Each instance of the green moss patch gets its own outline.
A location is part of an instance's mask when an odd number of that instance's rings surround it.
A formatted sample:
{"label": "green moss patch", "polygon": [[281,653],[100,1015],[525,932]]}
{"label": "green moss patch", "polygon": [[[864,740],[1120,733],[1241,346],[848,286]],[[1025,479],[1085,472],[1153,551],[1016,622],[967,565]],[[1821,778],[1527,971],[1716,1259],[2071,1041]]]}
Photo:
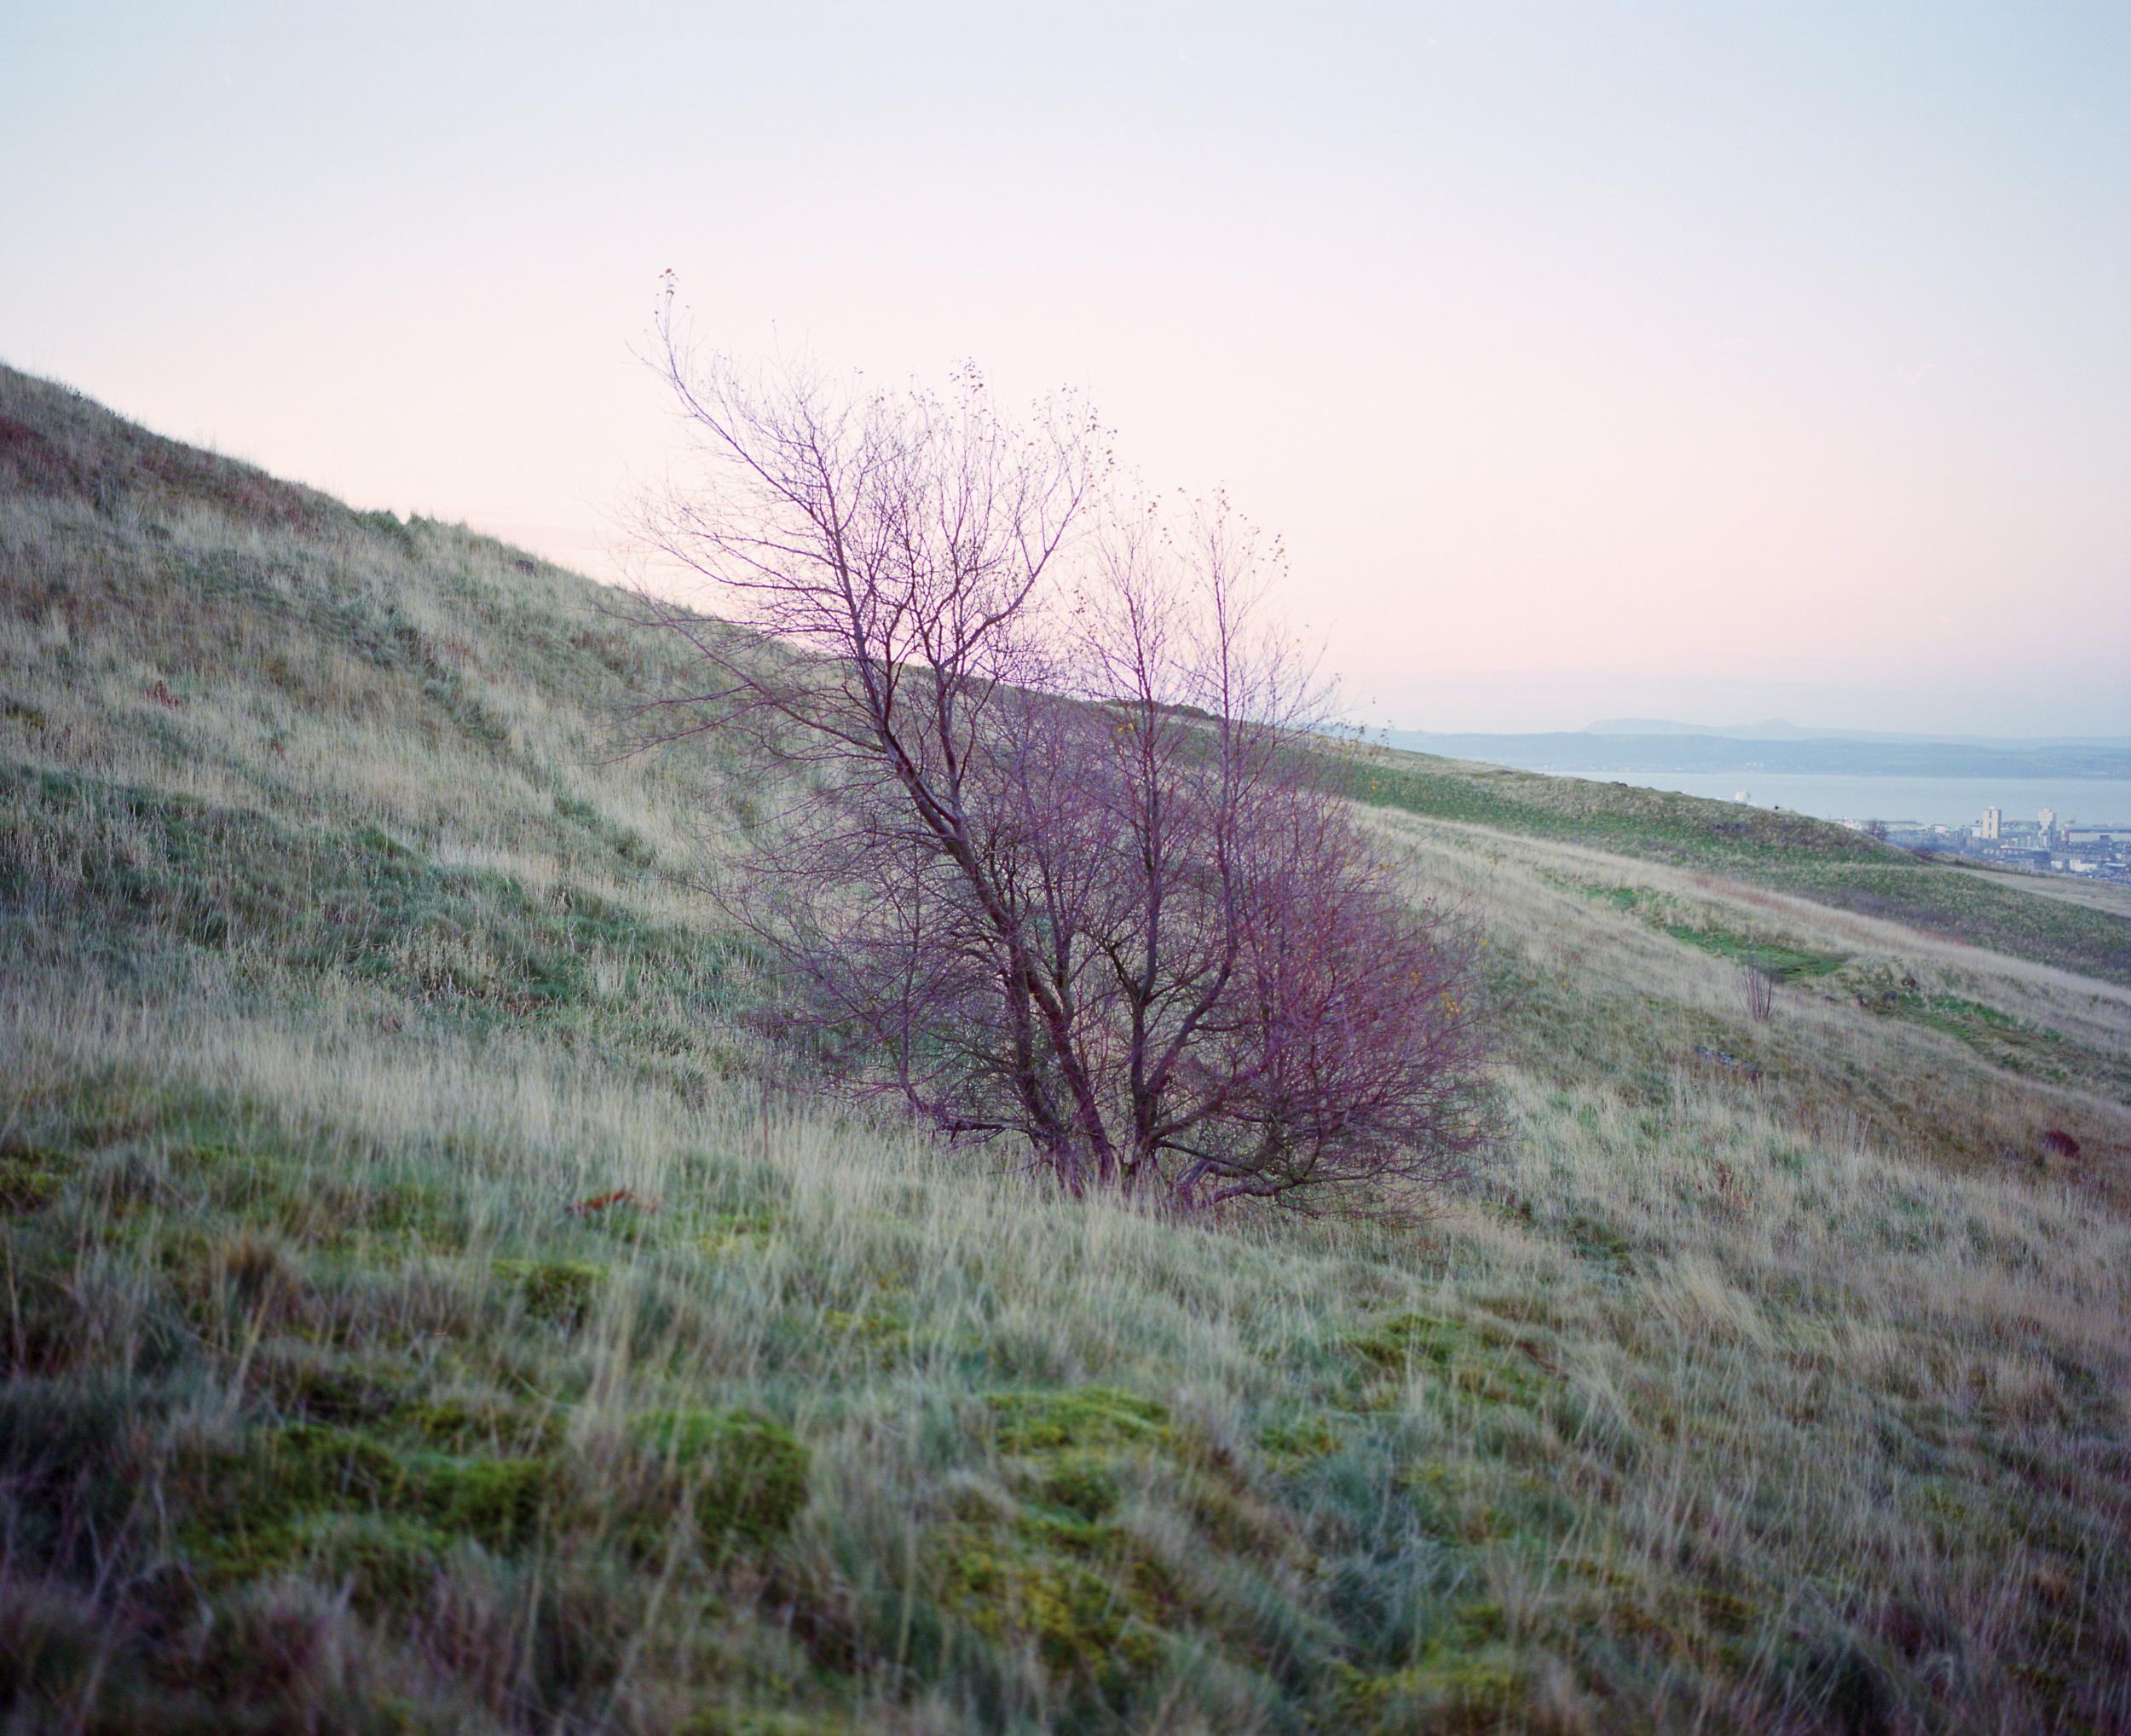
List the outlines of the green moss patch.
{"label": "green moss patch", "polygon": [[1345,1444],[1351,1418],[1317,1414],[1262,1426],[1257,1432],[1256,1443],[1275,1470],[1289,1469],[1311,1460],[1328,1456],[1340,1451]]}
{"label": "green moss patch", "polygon": [[1543,1400],[1549,1384],[1529,1351],[1516,1344],[1504,1345],[1481,1330],[1461,1322],[1422,1314],[1405,1314],[1388,1319],[1348,1341],[1365,1364],[1389,1374],[1406,1373],[1431,1376],[1448,1392],[1494,1404],[1536,1405]]}
{"label": "green moss patch", "polygon": [[442,1531],[503,1549],[516,1549],[530,1542],[569,1497],[569,1480],[552,1461],[538,1458],[505,1457],[461,1459],[437,1456],[413,1460],[415,1507]]}
{"label": "green moss patch", "polygon": [[1062,1391],[993,1394],[988,1400],[997,1449],[1014,1455],[1100,1446],[1155,1446],[1167,1439],[1168,1410],[1156,1402],[1106,1387],[1089,1387]]}
{"label": "green moss patch", "polygon": [[1106,1518],[1119,1504],[1120,1487],[1115,1468],[1102,1458],[1076,1454],[1048,1468],[1028,1484],[1036,1498],[1084,1522],[1093,1523]]}
{"label": "green moss patch", "polygon": [[1528,1667],[1512,1647],[1497,1643],[1470,1650],[1436,1650],[1424,1662],[1393,1672],[1371,1675],[1344,1667],[1335,1693],[1342,1727],[1359,1736],[1403,1736],[1424,1730],[1433,1736],[1478,1736],[1510,1727],[1529,1690]]}
{"label": "green moss patch", "polygon": [[290,1560],[329,1584],[345,1587],[357,1612],[373,1618],[390,1612],[418,1610],[429,1597],[443,1572],[453,1540],[448,1531],[418,1520],[395,1514],[321,1512],[302,1514],[287,1525],[282,1537]]}
{"label": "green moss patch", "polygon": [[568,1477],[552,1459],[517,1457],[463,1458],[424,1451],[404,1451],[356,1430],[300,1424],[263,1431],[234,1451],[181,1454],[176,1492],[187,1514],[179,1534],[188,1552],[225,1577],[251,1578],[302,1555],[322,1515],[366,1516],[428,1526],[444,1537],[464,1537],[500,1550],[524,1547],[568,1506]]}
{"label": "green moss patch", "polygon": [[431,1448],[458,1455],[487,1453],[540,1456],[554,1453],[562,1445],[561,1417],[553,1412],[532,1410],[500,1396],[482,1398],[454,1398],[400,1405],[390,1415],[394,1427]]}
{"label": "green moss patch", "polygon": [[1753,968],[1780,983],[1831,975],[1848,963],[1851,955],[1817,953],[1760,941],[1724,929],[1667,926],[1664,931],[1672,937],[1699,949]]}
{"label": "green moss patch", "polygon": [[[1926,995],[1911,992],[1899,995],[1887,1010],[1956,1039],[1993,1064],[2013,1072],[2061,1082],[2071,1081],[2073,1060],[2062,1034],[2034,1023],[2016,1018],[1987,1005],[1949,995]],[[2118,1069],[2114,1079],[2102,1081],[2105,1089],[2113,1083],[2119,1090],[2129,1075]]]}
{"label": "green moss patch", "polygon": [[28,1216],[43,1210],[56,1198],[78,1162],[70,1151],[46,1150],[17,1133],[0,1139],[0,1216]]}
{"label": "green moss patch", "polygon": [[696,1241],[702,1252],[713,1256],[764,1251],[781,1235],[781,1219],[776,1211],[765,1206],[713,1213]]}
{"label": "green moss patch", "polygon": [[594,1299],[607,1274],[605,1266],[590,1262],[564,1260],[509,1260],[496,1262],[496,1275],[515,1289],[528,1315],[571,1332],[580,1329],[587,1318]]}
{"label": "green moss patch", "polygon": [[937,1568],[943,1605],[975,1632],[995,1642],[1019,1641],[1031,1646],[1047,1673],[1057,1681],[1114,1694],[1154,1672],[1168,1652],[1161,1603],[1128,1574],[1107,1574],[1085,1561],[1045,1549],[1048,1538],[1019,1532],[973,1532],[950,1533]]}
{"label": "green moss patch", "polygon": [[1561,1229],[1577,1258],[1620,1275],[1631,1274],[1637,1269],[1638,1251],[1634,1243],[1608,1222],[1588,1212],[1575,1212],[1562,1221]]}
{"label": "green moss patch", "polygon": [[808,1499],[811,1458],[804,1445],[783,1425],[750,1410],[675,1410],[639,1418],[631,1427],[632,1440],[653,1472],[647,1489],[635,1502],[632,1512],[639,1530],[672,1511],[675,1497],[686,1502],[702,1545],[715,1551],[762,1548],[787,1531]]}
{"label": "green moss patch", "polygon": [[257,1386],[284,1414],[297,1413],[312,1422],[345,1426],[374,1422],[392,1414],[407,1402],[408,1370],[392,1362],[337,1355],[307,1343],[275,1342],[262,1347],[254,1366]]}

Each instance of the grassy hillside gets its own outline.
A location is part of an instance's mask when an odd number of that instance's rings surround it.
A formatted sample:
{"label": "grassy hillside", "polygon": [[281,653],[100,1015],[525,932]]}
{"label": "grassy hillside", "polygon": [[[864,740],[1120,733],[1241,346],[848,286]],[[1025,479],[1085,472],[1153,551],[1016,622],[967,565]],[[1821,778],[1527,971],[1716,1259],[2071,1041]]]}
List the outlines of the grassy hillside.
{"label": "grassy hillside", "polygon": [[[1186,1226],[1037,1196],[990,1161],[839,1112],[755,1033],[755,962],[688,886],[689,868],[750,821],[752,780],[711,738],[607,764],[606,708],[688,674],[578,580],[455,528],[369,516],[130,428],[61,389],[0,372],[0,1709],[21,1730],[1238,1731],[2029,1731],[2131,1728],[2131,1358],[2126,1347],[2131,1024],[2121,919],[2075,907],[2067,941],[2019,906],[1930,924],[1854,873],[1938,891],[1933,869],[1745,833],[1695,841],[1695,811],[1629,820],[1617,790],[1405,760],[1379,821],[1422,891],[1462,899],[1487,918],[1504,1039],[1504,1138],[1480,1174],[1419,1226],[1233,1219]],[[1741,994],[1745,960],[1782,978],[1764,1024]]]}
{"label": "grassy hillside", "polygon": [[1569,840],[1641,861],[1683,867],[1753,885],[1793,893],[1845,911],[1883,917],[1914,929],[2131,986],[2131,928],[2111,914],[2033,894],[2015,875],[1979,874],[1972,867],[1880,843],[1862,833],[1804,816],[1608,782],[1566,778],[1376,747],[1353,751],[1360,799],[1386,808],[1539,839]]}

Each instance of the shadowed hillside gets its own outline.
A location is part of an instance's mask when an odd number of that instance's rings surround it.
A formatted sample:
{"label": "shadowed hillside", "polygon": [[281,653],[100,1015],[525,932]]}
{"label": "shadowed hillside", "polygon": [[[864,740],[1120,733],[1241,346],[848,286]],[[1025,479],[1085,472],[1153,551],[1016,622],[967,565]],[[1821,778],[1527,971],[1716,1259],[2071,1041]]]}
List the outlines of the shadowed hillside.
{"label": "shadowed hillside", "polygon": [[757,1019],[760,965],[690,882],[761,810],[763,782],[713,735],[615,762],[606,719],[632,696],[684,691],[689,670],[592,585],[457,528],[367,514],[129,426],[68,391],[0,369],[0,1707],[20,1730],[1556,1732],[2031,1732],[2131,1727],[2131,1442],[2124,1162],[2131,1145],[2131,923],[1939,870],[1841,833],[1680,799],[1399,755],[1356,764],[1416,893],[1456,898],[1488,924],[1504,1130],[1481,1170],[1420,1225],[1238,1216],[1181,1224],[1031,1191],[1002,1152],[935,1145],[834,1105]]}

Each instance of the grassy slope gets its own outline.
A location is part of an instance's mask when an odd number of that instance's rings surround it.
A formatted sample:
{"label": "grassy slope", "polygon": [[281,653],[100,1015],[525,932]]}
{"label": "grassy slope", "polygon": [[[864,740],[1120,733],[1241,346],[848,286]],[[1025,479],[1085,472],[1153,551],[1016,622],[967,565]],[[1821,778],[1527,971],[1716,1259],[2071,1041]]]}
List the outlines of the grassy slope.
{"label": "grassy slope", "polygon": [[[1513,1009],[1506,1033],[1521,1068],[1564,1084],[1602,1084],[1643,1104],[1665,1103],[1681,1065],[1749,1080],[1770,1110],[1802,1126],[1849,1124],[1938,1168],[1981,1174],[2035,1155],[2049,1128],[2071,1131],[2082,1149],[2070,1173],[2087,1189],[2123,1206],[2131,1194],[2131,990],[1979,948],[1960,938],[1770,889],[1783,864],[1766,864],[1757,885],[1512,833],[1398,815],[1381,822],[1426,856],[1423,889],[1466,899],[1518,943],[1494,968],[1496,999]],[[1770,1020],[1749,1018],[1743,977],[1749,967],[1776,983]]]}
{"label": "grassy slope", "polygon": [[1986,875],[1874,841],[1862,834],[1805,816],[1678,794],[1375,748],[1356,756],[1356,793],[1366,801],[1390,809],[1476,824],[1522,836],[1570,840],[1637,860],[1687,868],[1750,885],[1799,894],[1839,909],[1886,918],[1914,928],[2123,985],[2131,985],[2131,927],[2107,912],[2032,897],[2010,875]]}
{"label": "grassy slope", "polygon": [[[459,530],[372,517],[133,430],[60,390],[0,372],[0,1192],[7,1312],[0,1322],[0,1699],[22,1728],[1173,1729],[2114,1729],[2131,1718],[2126,1222],[2116,1194],[2127,1134],[2121,925],[2053,930],[1993,905],[1941,904],[1931,869],[1623,814],[1617,791],[1415,762],[1383,822],[1422,891],[1466,899],[1489,918],[1504,1011],[1510,1135],[1483,1174],[1424,1229],[1256,1222],[1187,1228],[1032,1197],[1010,1179],[761,1083],[784,1069],[748,1035],[750,960],[670,875],[745,813],[744,780],[707,743],[603,768],[599,708],[687,673],[598,609],[592,587]],[[1735,992],[1742,955],[1787,975],[1770,1023],[1753,1023]],[[1919,931],[1916,898],[2001,953]],[[2038,1168],[2037,1133],[2076,1131],[2082,1159]]]}

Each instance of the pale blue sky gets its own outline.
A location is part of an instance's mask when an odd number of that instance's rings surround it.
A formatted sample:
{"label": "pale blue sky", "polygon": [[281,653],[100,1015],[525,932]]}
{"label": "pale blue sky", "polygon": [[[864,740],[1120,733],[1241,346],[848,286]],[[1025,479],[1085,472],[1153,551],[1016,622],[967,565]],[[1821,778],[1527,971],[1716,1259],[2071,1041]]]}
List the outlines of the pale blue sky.
{"label": "pale blue sky", "polygon": [[1,0],[0,359],[74,384],[122,412],[372,505],[464,518],[604,571],[606,522],[630,478],[659,471],[672,436],[653,384],[630,360],[669,265],[707,340],[933,381],[969,356],[1012,398],[1067,383],[1089,391],[1150,481],[1229,491],[1289,544],[1291,611],[1322,638],[1358,712],[1406,728],[1555,728],[1621,714],[2003,733],[2131,733],[2131,7],[2089,5],[901,6],[28,4]]}

